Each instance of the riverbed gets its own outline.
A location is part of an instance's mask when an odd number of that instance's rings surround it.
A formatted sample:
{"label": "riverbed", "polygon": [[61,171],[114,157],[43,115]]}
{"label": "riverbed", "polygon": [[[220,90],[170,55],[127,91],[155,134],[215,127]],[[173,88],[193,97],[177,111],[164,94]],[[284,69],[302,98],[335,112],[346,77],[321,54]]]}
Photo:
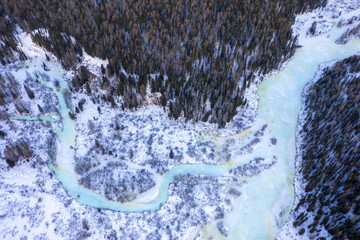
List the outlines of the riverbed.
{"label": "riverbed", "polygon": [[[256,120],[251,128],[246,132],[254,132],[263,126],[267,125],[269,137],[277,139],[277,145],[271,145],[267,142],[263,142],[251,153],[238,156],[229,164],[210,165],[206,164],[180,164],[173,167],[161,178],[153,191],[157,193],[151,200],[122,203],[108,200],[103,196],[79,184],[77,175],[75,171],[75,159],[76,137],[75,122],[69,117],[70,108],[66,103],[65,94],[69,86],[64,77],[65,71],[61,68],[53,69],[48,73],[59,82],[59,86],[55,86],[54,82],[42,82],[45,86],[52,89],[58,100],[60,120],[56,128],[57,137],[56,158],[49,161],[49,167],[66,190],[68,194],[84,205],[116,211],[129,212],[155,211],[168,200],[167,192],[169,185],[176,177],[184,175],[205,175],[217,177],[225,177],[232,176],[229,170],[237,166],[241,166],[258,157],[269,159],[276,156],[276,163],[269,168],[254,176],[248,176],[238,177],[238,180],[245,183],[238,188],[242,195],[232,201],[233,210],[225,214],[223,222],[228,231],[228,239],[273,239],[288,217],[294,198],[294,190],[293,185],[295,169],[295,130],[297,123],[297,117],[301,107],[301,93],[305,85],[313,78],[319,64],[333,60],[346,58],[360,51],[360,41],[354,40],[345,45],[338,45],[334,42],[348,27],[338,28],[334,26],[329,33],[316,37],[311,38],[301,42],[302,47],[298,49],[293,57],[281,71],[265,79],[258,87],[259,100]],[[217,222],[213,222],[202,228],[204,235],[212,236],[216,239],[226,238],[219,233],[216,227]],[[13,117],[16,119],[54,121],[50,116],[45,117]],[[235,136],[229,135],[221,138],[230,138]]]}

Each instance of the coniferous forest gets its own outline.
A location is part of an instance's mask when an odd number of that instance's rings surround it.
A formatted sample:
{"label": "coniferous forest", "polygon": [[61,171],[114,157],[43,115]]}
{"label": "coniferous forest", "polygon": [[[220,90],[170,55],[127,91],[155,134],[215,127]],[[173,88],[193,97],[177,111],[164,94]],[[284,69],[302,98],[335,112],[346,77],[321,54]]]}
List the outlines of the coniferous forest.
{"label": "coniferous forest", "polygon": [[325,70],[322,76],[311,88],[305,99],[306,120],[300,133],[304,141],[300,144],[301,167],[299,171],[305,181],[304,188],[305,194],[299,200],[298,204],[294,206],[294,219],[293,226],[299,229],[299,234],[302,235],[306,232],[313,234],[323,228],[330,234],[332,239],[360,239],[360,218],[360,199],[359,154],[360,150],[359,141],[360,126],[359,121],[359,102],[360,80],[359,76],[360,68],[360,57],[356,55],[338,62]]}
{"label": "coniferous forest", "polygon": [[0,239],[276,239],[280,240],[297,239],[360,239],[360,0],[184,0],[180,1],[158,0],[0,0]]}
{"label": "coniferous forest", "polygon": [[[17,25],[31,33],[34,41],[55,54],[65,68],[71,70],[79,61],[84,51],[91,56],[109,60],[109,64],[102,67],[102,78],[90,79],[86,69],[80,69],[79,73],[73,80],[73,92],[84,88],[89,94],[97,87],[105,89],[108,95],[102,97],[115,107],[136,108],[143,104],[147,86],[151,86],[151,92],[160,92],[159,104],[168,107],[170,117],[177,119],[180,115],[191,121],[209,121],[223,127],[235,115],[237,106],[246,106],[244,91],[254,80],[255,74],[265,74],[279,67],[283,62],[291,57],[297,46],[291,30],[296,14],[325,5],[326,0],[281,0],[277,1],[255,0],[214,1],[204,0],[169,1],[165,0],[110,0],[106,1],[92,0],[77,1],[45,0],[1,0],[0,9],[0,60],[3,65],[14,62],[15,56],[25,61],[26,55],[17,49],[17,41],[13,34]],[[117,106],[113,99],[119,96],[123,97],[122,106]]]}

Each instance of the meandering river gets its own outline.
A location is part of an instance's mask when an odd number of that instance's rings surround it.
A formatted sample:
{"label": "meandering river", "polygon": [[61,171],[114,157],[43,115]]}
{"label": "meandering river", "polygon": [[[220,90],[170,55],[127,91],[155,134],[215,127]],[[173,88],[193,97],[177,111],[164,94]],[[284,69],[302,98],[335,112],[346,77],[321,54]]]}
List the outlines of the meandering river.
{"label": "meandering river", "polygon": [[[332,60],[346,58],[360,51],[360,41],[351,41],[345,45],[338,45],[333,43],[345,29],[333,28],[329,33],[319,37],[311,38],[304,42],[283,70],[264,80],[258,87],[259,102],[258,106],[257,117],[252,127],[254,131],[263,125],[267,124],[272,136],[278,140],[275,147],[270,148],[268,144],[263,144],[244,159],[240,156],[234,162],[235,166],[243,164],[255,157],[262,157],[277,156],[277,162],[270,168],[255,176],[241,178],[248,183],[241,186],[241,196],[233,201],[233,210],[225,215],[224,224],[229,230],[228,239],[273,239],[288,217],[294,198],[294,191],[293,184],[295,168],[295,130],[297,123],[297,117],[301,107],[301,93],[304,87],[313,77],[319,64]],[[164,174],[158,189],[158,195],[149,202],[132,202],[124,203],[109,201],[104,197],[78,184],[78,177],[75,172],[74,167],[75,142],[76,138],[75,123],[69,116],[64,93],[68,88],[67,82],[63,78],[60,71],[57,77],[61,86],[57,88],[50,83],[46,83],[47,87],[52,88],[58,99],[61,119],[61,125],[56,128],[58,139],[56,157],[55,162],[50,161],[49,166],[70,196],[74,196],[80,203],[98,208],[103,208],[116,211],[131,212],[154,211],[167,201],[167,191],[169,185],[177,175],[194,174],[200,174],[212,176],[229,176],[230,165],[183,164],[174,166],[168,173]],[[217,232],[215,225],[210,223],[202,229],[217,239],[225,237]],[[49,117],[40,120],[50,120]],[[34,118],[29,120],[39,120]]]}

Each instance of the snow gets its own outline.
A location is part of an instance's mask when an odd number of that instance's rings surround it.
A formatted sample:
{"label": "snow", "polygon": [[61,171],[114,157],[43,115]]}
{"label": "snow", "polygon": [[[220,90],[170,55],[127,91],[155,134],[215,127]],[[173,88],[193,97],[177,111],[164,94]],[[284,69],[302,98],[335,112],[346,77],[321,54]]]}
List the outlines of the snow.
{"label": "snow", "polygon": [[[299,44],[304,47],[311,46],[315,43],[306,37],[306,32],[310,27],[314,20],[321,19],[325,23],[329,23],[322,26],[326,30],[321,29],[320,31],[323,35],[320,34],[320,38],[330,38],[334,42],[344,32],[352,26],[341,26],[343,30],[339,34],[335,30],[335,25],[344,19],[349,19],[360,14],[360,2],[351,0],[347,1],[340,1],[330,0],[325,8],[309,13],[303,15],[297,16],[296,22],[293,28],[295,33],[299,38]],[[331,66],[336,62],[330,60],[337,59],[341,59],[356,53],[359,44],[358,40],[348,47],[354,49],[349,53],[345,53],[347,49],[343,49],[339,55],[342,55],[335,58],[321,61],[324,62],[317,69],[311,81],[308,82],[302,93],[302,100],[305,101],[305,94],[311,85],[315,83],[321,76],[323,69]],[[298,230],[292,226],[294,218],[292,214],[290,214],[289,219],[277,236],[277,239],[285,239],[283,240],[292,239],[310,239],[306,234],[302,235],[298,235]],[[301,197],[305,194],[304,189],[304,183],[299,174],[296,174],[294,182],[295,198],[293,206],[297,205]],[[298,134],[304,123],[306,114],[303,109],[302,109],[298,117],[298,124],[296,130],[296,147],[299,151],[302,139]],[[322,229],[318,236],[319,237],[324,237],[328,240],[329,236],[326,230]],[[298,151],[296,162],[296,169],[298,169],[301,161],[300,157],[301,155]],[[331,30],[328,28],[329,24],[333,26]],[[329,52],[333,52],[333,49],[326,51]],[[305,221],[304,225],[310,225],[308,224]],[[326,33],[331,35],[324,36]],[[325,54],[326,50],[323,51]]]}
{"label": "snow", "polygon": [[100,68],[102,64],[105,69],[109,63],[109,62],[106,58],[106,60],[99,59],[101,58],[93,57],[89,55],[84,51],[83,52],[83,60],[80,65],[86,66],[93,74],[97,75],[100,71]]}
{"label": "snow", "polygon": [[[93,103],[91,98],[82,93],[72,95],[73,104],[85,98],[84,111],[79,113],[75,122],[70,119],[63,94],[73,73],[64,71],[51,54],[49,81],[41,80],[42,84],[52,91],[62,123],[59,127],[54,123],[14,121],[14,129],[21,129],[22,133],[11,132],[15,138],[30,132],[29,125],[40,129],[36,135],[45,134],[41,141],[32,140],[42,164],[34,168],[26,163],[15,169],[8,169],[3,164],[1,169],[7,169],[0,174],[0,216],[6,216],[4,222],[0,227],[4,239],[25,235],[33,237],[44,234],[51,239],[77,239],[76,234],[91,234],[90,239],[100,239],[110,235],[110,229],[120,238],[144,239],[152,234],[157,238],[168,236],[168,232],[178,237],[212,236],[216,239],[225,237],[218,231],[219,215],[230,239],[273,239],[288,219],[294,197],[295,143],[296,119],[301,107],[301,92],[305,84],[312,79],[317,69],[318,64],[349,56],[360,50],[359,41],[351,41],[342,47],[333,43],[349,26],[341,28],[330,27],[342,17],[350,17],[360,11],[347,11],[347,7],[360,5],[355,1],[336,2],[331,0],[326,8],[299,16],[294,27],[295,34],[299,34],[299,44],[303,46],[280,72],[267,77],[259,86],[261,75],[245,92],[249,107],[238,114],[225,130],[220,130],[210,123],[189,124],[182,117],[177,121],[169,120],[162,108],[151,105],[132,111],[115,110],[103,103]],[[130,172],[143,169],[152,173],[155,186],[136,197],[134,201],[122,203],[109,200],[95,190],[88,189],[78,183],[79,175],[73,170],[78,160],[89,155],[96,139],[101,140],[102,145],[122,155]],[[46,51],[35,45],[27,34],[18,29],[22,49],[31,59],[26,63],[29,72],[44,72],[41,65],[45,58]],[[56,162],[50,166],[62,184],[52,177],[46,165],[46,139],[50,138],[48,131],[55,127],[58,136]],[[106,66],[107,61],[93,58],[85,53],[82,65],[89,67],[93,74],[99,74],[101,64]],[[306,33],[315,19],[323,21],[318,36],[307,37]],[[278,237],[280,239],[297,238],[289,220]],[[251,175],[233,175],[234,169],[249,164],[258,173]],[[102,156],[96,158],[101,162],[89,172],[104,168],[110,161],[120,161],[118,157]],[[116,117],[124,128],[121,133],[123,141],[113,138]],[[165,169],[162,173],[149,163],[155,155]],[[24,68],[18,71],[9,69],[16,75],[19,82],[24,83],[26,75]],[[82,230],[81,220],[84,216],[89,222],[91,230]],[[295,178],[295,193],[300,194],[299,186],[302,179]],[[44,180],[43,192],[36,183],[37,178]],[[52,84],[56,78],[61,84],[59,91]],[[96,131],[92,134],[88,126],[92,120]],[[153,139],[152,150],[148,151],[148,139]],[[168,159],[170,149],[174,151],[175,159]],[[13,220],[20,226],[26,226],[27,230],[18,230]],[[4,202],[15,208],[9,212]],[[185,178],[189,179],[196,184],[186,184]],[[133,158],[129,159],[130,149],[134,150]],[[239,195],[230,194],[231,190],[239,191]],[[333,8],[336,3],[343,13]],[[251,162],[258,158],[264,158],[258,163]],[[272,138],[277,138],[277,144],[272,144]],[[101,106],[101,115],[97,110],[97,106]],[[37,217],[30,214],[36,211]],[[37,204],[39,196],[43,199]],[[95,208],[103,208],[100,212]],[[38,114],[33,108],[32,113]]]}
{"label": "snow", "polygon": [[[90,221],[91,231],[85,234],[91,234],[92,239],[102,238],[109,228],[108,224],[112,224],[116,235],[131,238],[145,237],[155,231],[160,231],[161,235],[166,236],[165,231],[158,228],[166,225],[162,220],[165,215],[173,222],[182,222],[181,228],[172,234],[180,236],[199,217],[205,222],[214,217],[212,213],[208,211],[205,215],[199,215],[201,209],[209,205],[218,204],[225,201],[226,197],[224,190],[217,189],[228,189],[220,185],[211,187],[214,192],[219,192],[216,198],[210,198],[206,195],[201,199],[195,199],[190,201],[199,201],[193,209],[194,213],[189,217],[184,217],[190,206],[185,196],[180,195],[188,188],[183,184],[179,186],[169,186],[175,175],[167,175],[165,183],[161,188],[161,199],[166,200],[168,189],[174,189],[169,196],[168,202],[163,204],[160,210],[154,213],[134,214],[129,215],[107,211],[97,212],[96,208],[91,208],[81,205],[74,200],[95,201],[87,195],[77,200],[77,192],[72,191],[76,188],[80,191],[87,191],[76,184],[77,180],[72,159],[74,155],[75,145],[75,133],[68,115],[68,111],[63,94],[66,87],[66,80],[70,80],[73,73],[65,72],[57,61],[52,60],[48,63],[50,70],[47,77],[40,77],[37,86],[45,85],[44,89],[35,93],[52,92],[53,103],[59,106],[56,115],[49,115],[59,120],[61,116],[62,124],[32,121],[38,118],[47,119],[43,116],[37,116],[37,112],[31,111],[30,116],[21,116],[12,119],[23,119],[23,121],[14,121],[3,125],[2,130],[15,123],[14,129],[21,130],[14,137],[14,141],[24,135],[34,136],[43,135],[43,141],[38,142],[32,138],[28,141],[41,159],[41,164],[33,168],[25,164],[15,168],[10,169],[2,163],[2,167],[8,171],[1,173],[1,179],[10,180],[7,182],[3,181],[0,193],[0,198],[9,205],[21,205],[22,209],[14,207],[12,212],[17,218],[11,218],[5,211],[6,221],[1,227],[3,239],[20,237],[24,234],[31,238],[43,236],[53,239],[76,239],[75,235],[81,233],[81,222],[79,216],[87,216],[98,220]],[[41,75],[44,71],[41,66],[45,58],[45,51],[32,43],[28,35],[20,33],[22,47],[30,56],[30,60],[26,62],[27,69],[9,67],[6,71],[13,72],[19,84],[26,80],[25,70],[34,75],[35,71]],[[58,136],[57,151],[58,156],[54,165],[49,165],[66,187],[67,195],[55,177],[49,178],[51,171],[46,167],[47,155],[47,148],[48,134],[44,134],[52,128],[56,128]],[[137,197],[137,201],[147,203],[159,195],[160,183],[163,178],[158,175],[154,178],[159,186]],[[161,109],[153,106],[145,111],[150,116],[155,112],[159,113],[160,119],[165,117]],[[30,227],[32,217],[29,212],[34,212],[37,216],[36,221],[40,223],[38,228]],[[90,111],[83,116],[84,122],[98,115]],[[203,192],[204,184],[188,190],[199,193]],[[37,179],[43,179],[47,184],[41,188],[36,184]],[[179,204],[185,213],[175,214],[174,209]],[[44,196],[41,204],[34,206],[39,194]],[[135,163],[127,163],[132,170],[140,167]],[[23,195],[21,189],[27,190],[34,189],[31,194]],[[109,114],[117,115],[111,109],[103,107],[104,113],[108,110]],[[106,222],[104,226],[96,227],[97,221]],[[130,209],[138,209],[137,204],[130,204]],[[56,80],[61,86],[57,89],[53,84]],[[21,171],[22,168],[27,169],[32,169],[32,173]],[[220,204],[222,210],[230,207],[224,204]],[[106,129],[102,129],[104,135],[110,136]],[[16,230],[18,225],[28,230]],[[151,224],[153,216],[159,220]],[[137,117],[142,117],[142,112],[136,112]],[[180,121],[178,128],[184,125],[184,121]],[[38,128],[39,132],[32,130],[34,125]],[[98,205],[105,208],[111,207],[111,205]],[[1,212],[6,209],[5,205],[0,207]],[[125,232],[121,230],[123,226],[128,226]],[[147,166],[142,166],[142,168],[153,171]],[[159,207],[159,202],[155,202],[153,206]],[[0,147],[5,147],[2,141]],[[137,130],[132,126],[131,131]],[[109,117],[105,113],[101,116]],[[79,123],[81,123],[81,116],[79,116]],[[23,174],[29,178],[22,178]],[[92,103],[89,98],[87,103]],[[190,137],[192,131],[188,131]],[[107,217],[104,220],[102,214]],[[22,217],[25,221],[19,221]],[[9,133],[14,134],[12,129]],[[17,220],[15,225],[13,219]]]}

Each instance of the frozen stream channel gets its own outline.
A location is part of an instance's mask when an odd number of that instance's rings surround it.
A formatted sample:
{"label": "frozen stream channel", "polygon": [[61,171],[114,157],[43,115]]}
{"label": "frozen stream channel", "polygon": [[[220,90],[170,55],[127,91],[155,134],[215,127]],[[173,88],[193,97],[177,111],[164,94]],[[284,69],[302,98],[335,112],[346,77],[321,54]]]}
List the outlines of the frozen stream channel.
{"label": "frozen stream channel", "polygon": [[[319,64],[333,60],[346,58],[360,51],[360,43],[357,39],[345,45],[338,45],[334,42],[348,27],[338,28],[334,26],[329,33],[318,37],[300,40],[302,48],[298,49],[293,57],[282,71],[266,79],[260,84],[258,89],[259,101],[257,117],[251,131],[256,131],[260,126],[267,124],[272,137],[277,138],[277,144],[270,148],[268,144],[263,144],[252,153],[243,157],[239,156],[234,162],[233,167],[227,164],[217,165],[195,164],[183,164],[172,167],[169,172],[163,175],[160,184],[156,186],[158,194],[155,198],[148,202],[138,201],[123,203],[110,201],[103,196],[79,185],[77,175],[74,169],[74,151],[76,135],[75,123],[68,115],[69,110],[65,102],[64,93],[68,87],[67,82],[62,78],[61,70],[57,69],[57,77],[60,81],[60,89],[49,83],[44,83],[54,90],[59,102],[62,127],[57,127],[58,142],[55,162],[50,161],[49,166],[70,196],[74,196],[80,203],[98,208],[102,208],[125,212],[136,212],[157,210],[167,199],[167,192],[169,185],[176,176],[189,174],[194,175],[198,174],[214,176],[232,176],[229,172],[230,168],[243,165],[256,157],[268,158],[277,155],[277,161],[271,168],[252,177],[238,177],[248,183],[240,186],[241,196],[234,200],[232,212],[226,213],[223,223],[228,229],[228,239],[273,239],[288,217],[294,198],[294,190],[293,186],[296,149],[295,148],[295,130],[297,123],[297,117],[301,107],[301,93],[304,87],[313,77]],[[210,223],[203,228],[216,239],[225,238],[216,230],[216,223]],[[51,120],[46,118],[42,120]]]}

